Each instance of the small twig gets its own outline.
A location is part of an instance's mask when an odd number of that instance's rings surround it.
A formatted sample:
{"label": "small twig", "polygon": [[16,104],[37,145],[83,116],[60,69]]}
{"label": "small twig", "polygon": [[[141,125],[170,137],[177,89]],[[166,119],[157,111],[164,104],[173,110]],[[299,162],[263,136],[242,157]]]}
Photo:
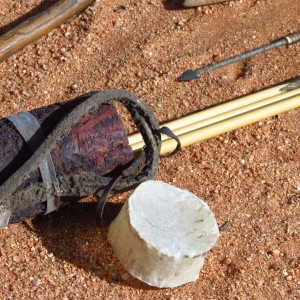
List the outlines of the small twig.
{"label": "small twig", "polygon": [[219,226],[219,230],[221,231],[225,231],[231,223],[228,219],[227,221],[225,221],[223,225]]}

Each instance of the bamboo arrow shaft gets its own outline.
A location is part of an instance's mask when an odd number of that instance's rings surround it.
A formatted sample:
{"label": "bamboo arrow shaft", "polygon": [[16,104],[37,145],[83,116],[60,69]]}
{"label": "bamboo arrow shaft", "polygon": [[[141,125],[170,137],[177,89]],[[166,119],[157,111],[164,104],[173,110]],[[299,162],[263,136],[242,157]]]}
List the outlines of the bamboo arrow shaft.
{"label": "bamboo arrow shaft", "polygon": [[[178,136],[179,140],[180,140],[183,147],[214,137],[226,132],[236,129],[240,128],[253,123],[276,115],[290,110],[296,108],[300,107],[300,95],[296,95],[271,104],[245,113],[222,121]],[[174,150],[176,146],[176,142],[171,139],[162,142],[161,154],[165,154],[170,152]]]}
{"label": "bamboo arrow shaft", "polygon": [[0,63],[10,56],[30,43],[34,42],[42,36],[46,34],[54,28],[60,25],[67,20],[84,9],[95,0],[64,0],[60,1],[47,9],[23,22],[6,33],[0,37]]}
{"label": "bamboo arrow shaft", "polygon": [[[215,123],[244,113],[276,102],[286,98],[300,94],[300,88],[293,90],[273,97],[261,100],[257,102],[252,103],[248,105],[245,105],[236,109],[231,110],[226,112],[195,123],[179,128],[174,131],[175,134],[180,135],[187,132]],[[167,139],[166,135],[164,139]]]}

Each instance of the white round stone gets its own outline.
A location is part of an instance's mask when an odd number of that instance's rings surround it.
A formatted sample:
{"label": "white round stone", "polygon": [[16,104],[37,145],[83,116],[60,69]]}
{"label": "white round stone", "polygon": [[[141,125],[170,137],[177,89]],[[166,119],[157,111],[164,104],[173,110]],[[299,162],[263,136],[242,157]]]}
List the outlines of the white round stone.
{"label": "white round stone", "polygon": [[111,225],[109,231],[108,238],[117,256],[129,273],[152,286],[161,287],[175,287],[191,281],[197,280],[204,261],[204,257],[216,242],[219,235],[218,225],[213,214],[206,203],[190,192],[159,181],[150,180],[139,185],[124,205],[120,213]]}

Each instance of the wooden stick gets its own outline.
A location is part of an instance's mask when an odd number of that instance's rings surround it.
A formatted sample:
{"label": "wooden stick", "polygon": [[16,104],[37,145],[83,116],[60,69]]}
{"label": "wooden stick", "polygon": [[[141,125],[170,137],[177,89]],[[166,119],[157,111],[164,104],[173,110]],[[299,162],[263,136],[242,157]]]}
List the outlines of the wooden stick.
{"label": "wooden stick", "polygon": [[[169,128],[173,131],[179,128],[181,128],[210,118],[242,107],[250,104],[258,102],[264,99],[272,97],[284,93],[286,88],[296,80],[290,82],[273,87],[236,99],[205,110],[198,112],[176,120],[166,123],[163,125]],[[143,141],[142,137],[139,133],[128,136],[129,144],[133,145],[142,141]]]}
{"label": "wooden stick", "polygon": [[230,0],[182,0],[182,5],[186,7],[190,7],[201,6],[214,4],[223,2],[227,2]]}
{"label": "wooden stick", "polygon": [[[244,113],[262,107],[276,102],[295,95],[300,95],[300,88],[269,98],[247,105],[241,107],[230,111],[228,111],[222,114],[217,115],[189,125],[173,130],[174,134],[178,136],[183,134],[221,121]],[[143,140],[139,142],[130,145],[134,149],[138,149],[144,147],[144,142]],[[169,139],[169,137],[165,135],[162,135],[162,141]]]}
{"label": "wooden stick", "polygon": [[[290,110],[296,108],[300,107],[300,94],[293,96],[276,102],[244,113],[221,121],[183,134],[178,136],[183,148],[184,147],[196,143],[232,130],[240,128],[253,123],[273,116]],[[173,151],[176,147],[176,141],[169,139],[162,142],[161,154],[165,154]],[[132,149],[136,151],[141,149]]]}
{"label": "wooden stick", "polygon": [[0,63],[13,54],[24,47],[40,38],[42,36],[46,34],[54,28],[60,25],[67,20],[84,9],[95,0],[64,0],[60,1],[42,12],[34,16],[23,22],[0,37]]}

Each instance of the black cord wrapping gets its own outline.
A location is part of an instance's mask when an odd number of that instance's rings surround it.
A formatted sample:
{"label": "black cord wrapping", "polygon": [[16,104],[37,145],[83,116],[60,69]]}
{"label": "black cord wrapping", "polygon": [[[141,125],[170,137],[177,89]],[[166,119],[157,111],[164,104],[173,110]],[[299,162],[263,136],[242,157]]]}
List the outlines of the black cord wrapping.
{"label": "black cord wrapping", "polygon": [[170,128],[164,126],[160,128],[159,132],[162,134],[164,134],[173,139],[177,142],[177,146],[176,147],[172,152],[162,155],[159,156],[162,158],[167,158],[172,156],[179,152],[179,151],[181,148],[181,143],[178,137],[172,132]]}
{"label": "black cord wrapping", "polygon": [[[141,165],[141,160],[139,160],[137,165],[137,162],[133,162],[130,166],[130,167],[126,169],[119,175],[112,179],[110,183],[107,185],[102,194],[101,197],[98,198],[96,210],[96,219],[99,221],[100,225],[104,227],[106,224],[104,223],[103,216],[104,207],[108,198],[109,194],[118,181],[123,177],[121,176],[126,176],[126,172],[128,174],[129,168],[133,169],[138,170]],[[181,147],[181,143],[178,137],[167,127],[163,127],[158,130],[159,135],[160,134],[164,134],[175,140],[177,144],[176,148],[170,153],[164,155],[160,155],[161,158],[165,158],[170,157],[174,155],[179,151]]]}
{"label": "black cord wrapping", "polygon": [[[12,213],[31,207],[40,202],[45,202],[47,193],[57,196],[78,197],[101,194],[104,189],[105,199],[111,190],[116,192],[132,188],[145,181],[154,178],[157,172],[160,154],[161,141],[159,125],[152,110],[140,99],[125,90],[111,90],[103,92],[97,92],[93,94],[75,108],[67,115],[63,119],[45,139],[29,159],[13,174],[0,186],[0,212],[10,211]],[[40,182],[31,185],[25,189],[16,191],[16,189],[28,176],[28,174],[37,168],[44,157],[48,155],[60,139],[67,135],[73,125],[82,117],[103,104],[110,104],[113,100],[117,101],[124,105],[131,115],[144,140],[146,146],[142,151],[139,158],[131,162],[121,173],[117,178],[108,176],[99,176],[90,173],[59,177],[56,182],[49,187]],[[101,217],[106,199],[103,204],[100,205]]]}

